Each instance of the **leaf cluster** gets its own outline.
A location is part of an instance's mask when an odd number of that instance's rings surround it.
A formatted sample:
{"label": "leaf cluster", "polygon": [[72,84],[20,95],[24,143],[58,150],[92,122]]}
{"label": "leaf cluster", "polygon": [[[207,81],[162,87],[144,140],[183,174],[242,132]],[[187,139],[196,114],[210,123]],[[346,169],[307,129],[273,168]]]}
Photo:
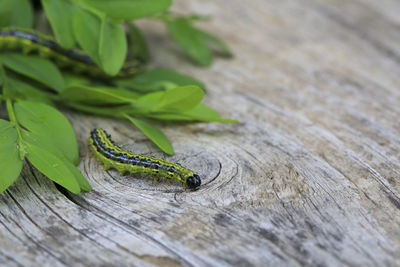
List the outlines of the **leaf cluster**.
{"label": "leaf cluster", "polygon": [[[196,79],[174,71],[165,69],[155,69],[144,71],[132,77],[122,79],[108,78],[117,74],[129,55],[144,62],[149,61],[149,50],[145,39],[140,29],[131,21],[141,18],[150,18],[164,23],[172,37],[182,49],[193,61],[202,66],[210,65],[213,57],[211,50],[213,46],[218,48],[223,55],[232,56],[225,44],[216,37],[194,26],[195,21],[202,18],[195,16],[182,17],[167,11],[173,0],[40,0],[46,19],[43,27],[49,26],[57,42],[65,49],[81,49],[109,76],[105,79],[93,79],[63,70],[42,55],[23,54],[0,49],[0,81],[1,91],[0,102],[6,108],[9,120],[0,119],[0,166],[3,170],[0,174],[0,193],[7,189],[18,177],[25,159],[49,178],[74,193],[91,190],[90,186],[76,167],[79,163],[78,147],[75,134],[69,122],[56,107],[60,105],[87,113],[118,118],[128,120],[139,129],[163,151],[168,154],[173,154],[172,145],[164,134],[152,123],[156,120],[177,121],[234,122],[234,120],[224,119],[213,109],[201,103],[204,96],[205,85]],[[35,20],[35,13],[30,0],[1,0],[0,5],[0,27],[10,27],[33,28]]]}

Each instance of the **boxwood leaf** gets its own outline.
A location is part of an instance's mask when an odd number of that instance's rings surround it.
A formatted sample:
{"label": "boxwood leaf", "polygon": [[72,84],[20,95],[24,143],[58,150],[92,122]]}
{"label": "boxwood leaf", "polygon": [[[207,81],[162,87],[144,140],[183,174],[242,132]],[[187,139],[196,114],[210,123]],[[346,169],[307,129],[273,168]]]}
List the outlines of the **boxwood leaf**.
{"label": "boxwood leaf", "polygon": [[136,110],[136,113],[144,114],[150,112],[157,104],[163,96],[165,93],[164,91],[161,91],[157,92],[149,93],[138,98],[135,103],[133,103],[132,107],[135,112]]}
{"label": "boxwood leaf", "polygon": [[181,112],[177,112],[155,113],[147,115],[149,117],[157,119],[177,121],[199,121],[209,122],[232,123],[237,123],[237,120],[227,119],[221,118],[218,112],[207,106],[203,104],[200,104],[193,109]]}
{"label": "boxwood leaf", "polygon": [[89,192],[93,189],[92,188],[86,179],[82,174],[77,168],[76,166],[75,166],[71,163],[67,161],[64,161],[64,163],[69,169],[74,176],[80,187],[81,191],[88,192]]}
{"label": "boxwood leaf", "polygon": [[119,105],[129,104],[135,101],[138,96],[138,94],[131,92],[126,90],[106,87],[93,87],[81,85],[74,85],[67,88],[61,92],[60,97],[64,100],[69,101],[73,101],[97,106],[106,105],[114,105],[121,104]]}
{"label": "boxwood leaf", "polygon": [[79,75],[72,73],[63,73],[64,79],[66,83],[66,87],[68,87],[74,85],[87,85],[91,84],[91,83],[90,79],[85,77],[86,76]]}
{"label": "boxwood leaf", "polygon": [[11,95],[16,99],[22,99],[29,100],[46,103],[50,105],[52,104],[49,94],[38,89],[32,85],[23,81],[9,77],[7,77]]}
{"label": "boxwood leaf", "polygon": [[4,192],[7,188],[17,180],[22,169],[23,161],[19,156],[19,151],[17,147],[17,133],[15,129],[9,121],[4,120],[0,119],[0,182],[0,193]]}
{"label": "boxwood leaf", "polygon": [[101,19],[98,17],[86,11],[81,9],[77,9],[74,16],[73,21],[73,29],[75,38],[83,50],[86,51],[91,58],[96,64],[100,66],[99,50],[99,46],[101,25]]}
{"label": "boxwood leaf", "polygon": [[172,146],[170,142],[164,134],[159,129],[152,125],[142,120],[137,119],[127,115],[124,116],[130,121],[137,127],[164,152],[172,156],[174,152]]}
{"label": "boxwood leaf", "polygon": [[73,174],[81,189],[82,190],[87,192],[91,190],[90,185],[80,172],[62,153],[54,144],[47,139],[47,137],[38,135],[34,133],[26,131],[27,130],[22,130],[22,136],[25,142],[41,148],[45,150],[50,152],[60,159],[62,159],[64,164],[70,171]]}
{"label": "boxwood leaf", "polygon": [[20,54],[16,53],[7,53],[5,54],[1,54],[2,62],[5,66],[19,73],[38,81],[51,88],[58,92],[62,90],[65,86],[65,82],[60,72],[56,66],[50,61],[45,59],[40,58],[37,56]]}
{"label": "boxwood leaf", "polygon": [[189,85],[195,85],[205,90],[205,85],[201,82],[192,77],[167,69],[153,69],[146,71],[137,74],[130,78],[126,79],[119,79],[114,81],[114,83],[121,87],[129,88],[140,91],[153,91],[157,90],[168,89],[174,87]]}
{"label": "boxwood leaf", "polygon": [[170,21],[169,20],[166,24],[170,34],[187,55],[191,58],[197,63],[202,66],[209,66],[212,62],[212,55],[206,41],[203,36],[197,29],[193,27],[190,21],[184,18],[174,20]]}
{"label": "boxwood leaf", "polygon": [[69,1],[65,0],[41,0],[43,6],[53,31],[55,35],[56,39],[63,48],[69,49],[73,47],[75,43],[72,26],[73,22],[73,17],[75,12],[75,8]]}
{"label": "boxwood leaf", "polygon": [[172,4],[172,0],[153,0],[149,1],[143,0],[112,0],[114,1],[106,0],[84,0],[82,1],[101,11],[105,13],[109,16],[116,19],[129,20],[135,19],[151,15],[165,10]]}
{"label": "boxwood leaf", "polygon": [[221,40],[215,36],[209,33],[199,29],[197,29],[198,33],[203,36],[203,37],[206,41],[212,45],[213,45],[219,49],[221,53],[221,55],[228,57],[232,57],[233,55],[233,54],[227,45]]}
{"label": "boxwood leaf", "polygon": [[33,25],[33,9],[31,4],[29,0],[0,0],[0,27],[10,27],[8,26],[18,27],[31,28]]}
{"label": "boxwood leaf", "polygon": [[99,49],[99,53],[101,65],[102,69],[108,74],[113,76],[118,73],[122,66],[125,60],[127,52],[127,41],[126,36],[124,32],[118,24],[109,22],[106,18],[102,18],[102,25],[100,33]]}
{"label": "boxwood leaf", "polygon": [[108,75],[116,75],[122,66],[126,56],[127,48],[127,43],[125,34],[118,24],[109,22],[106,16],[99,17],[84,10],[78,9],[80,10],[75,13],[73,26],[75,37],[79,44],[89,55],[99,67],[100,66]]}
{"label": "boxwood leaf", "polygon": [[61,159],[51,152],[33,144],[26,142],[27,158],[31,162],[33,166],[50,179],[64,187],[70,191],[76,194],[80,192],[80,186],[76,179],[74,174],[70,170],[63,159]]}
{"label": "boxwood leaf", "polygon": [[193,109],[195,107],[201,102],[204,96],[204,92],[200,87],[194,86],[188,85],[190,86],[182,86],[167,90],[156,105],[154,107],[152,111],[166,111],[170,110],[177,111],[181,111]]}
{"label": "boxwood leaf", "polygon": [[45,104],[28,101],[23,101],[15,103],[15,112],[18,122],[29,131],[44,138],[50,142],[63,153],[62,154],[70,161],[76,165],[79,163],[79,159],[78,146],[74,131],[68,120],[66,119],[64,115],[54,108]]}
{"label": "boxwood leaf", "polygon": [[65,105],[76,110],[91,114],[94,114],[107,116],[120,118],[124,115],[121,115],[125,113],[132,114],[137,114],[136,109],[130,105],[126,105],[113,107],[97,106],[91,106],[83,104],[76,102],[64,102]]}

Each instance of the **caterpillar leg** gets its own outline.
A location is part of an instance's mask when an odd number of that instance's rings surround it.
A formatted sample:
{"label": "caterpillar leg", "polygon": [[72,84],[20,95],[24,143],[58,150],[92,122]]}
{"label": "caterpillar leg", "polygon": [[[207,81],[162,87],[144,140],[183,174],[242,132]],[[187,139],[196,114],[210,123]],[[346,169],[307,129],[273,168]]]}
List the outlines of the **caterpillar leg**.
{"label": "caterpillar leg", "polygon": [[32,46],[30,45],[26,45],[22,47],[22,50],[24,54],[29,54],[35,50],[36,49]]}
{"label": "caterpillar leg", "polygon": [[166,181],[169,187],[171,184],[171,179],[167,179]]}
{"label": "caterpillar leg", "polygon": [[156,185],[157,181],[157,177],[154,177],[153,179],[153,183],[155,183]]}
{"label": "caterpillar leg", "polygon": [[106,171],[110,169],[112,167],[108,164],[104,164],[104,171]]}

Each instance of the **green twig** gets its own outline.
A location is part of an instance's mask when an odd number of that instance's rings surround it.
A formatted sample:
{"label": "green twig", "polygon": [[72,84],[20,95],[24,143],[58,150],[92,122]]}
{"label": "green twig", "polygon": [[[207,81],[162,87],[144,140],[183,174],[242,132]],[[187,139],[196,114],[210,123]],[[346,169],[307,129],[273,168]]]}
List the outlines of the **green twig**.
{"label": "green twig", "polygon": [[6,106],[9,117],[10,122],[16,130],[17,134],[18,142],[17,140],[18,146],[20,159],[23,160],[26,154],[25,146],[24,145],[20,127],[16,118],[13,106],[11,99],[6,99]]}
{"label": "green twig", "polygon": [[18,140],[17,140],[20,158],[23,160],[26,154],[25,146],[24,145],[20,127],[16,118],[12,102],[11,94],[6,73],[3,66],[2,65],[0,61],[0,74],[2,81],[2,89],[3,95],[1,96],[1,100],[5,100],[6,102],[6,108],[8,113],[9,119],[10,122],[15,129],[16,129],[17,135]]}

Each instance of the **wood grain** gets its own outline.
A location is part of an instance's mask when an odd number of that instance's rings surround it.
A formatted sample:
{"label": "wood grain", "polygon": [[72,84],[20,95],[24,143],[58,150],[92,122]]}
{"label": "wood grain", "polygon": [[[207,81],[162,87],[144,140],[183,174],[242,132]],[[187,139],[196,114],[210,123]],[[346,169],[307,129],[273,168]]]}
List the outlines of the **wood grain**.
{"label": "wood grain", "polygon": [[240,120],[238,125],[208,124],[160,125],[173,143],[176,154],[166,159],[189,166],[203,177],[203,185],[196,192],[184,191],[179,185],[153,184],[152,180],[133,176],[121,176],[115,171],[104,171],[89,150],[87,140],[90,130],[95,127],[105,127],[124,148],[149,155],[164,157],[137,129],[125,122],[66,112],[76,131],[80,143],[81,163],[79,167],[94,189],[90,193],[73,195],[56,186],[27,164],[19,180],[0,197],[0,264],[10,266],[182,266],[299,266],[400,266],[400,260],[400,36],[400,3],[395,0],[338,0],[264,1],[182,0],[175,3],[175,10],[184,13],[194,12],[211,15],[213,20],[201,25],[219,36],[230,45],[236,56],[231,60],[216,59],[211,68],[200,68],[193,65],[167,36],[161,24],[145,21],[139,23],[151,45],[152,66],[173,68],[198,78],[208,85],[206,103],[216,108],[223,116]]}

